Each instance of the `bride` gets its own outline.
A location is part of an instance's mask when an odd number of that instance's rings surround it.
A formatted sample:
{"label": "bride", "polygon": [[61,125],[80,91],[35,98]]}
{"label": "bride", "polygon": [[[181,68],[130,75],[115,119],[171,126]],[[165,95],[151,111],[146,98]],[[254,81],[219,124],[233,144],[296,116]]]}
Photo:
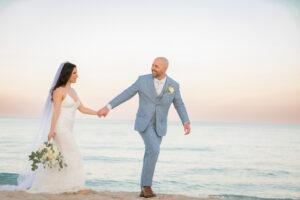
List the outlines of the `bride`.
{"label": "bride", "polygon": [[41,126],[35,141],[32,145],[32,150],[34,151],[45,142],[53,139],[54,143],[63,155],[64,161],[68,166],[59,171],[56,169],[44,169],[43,167],[39,167],[35,172],[26,169],[24,173],[18,176],[18,186],[1,186],[0,190],[25,190],[34,193],[53,193],[76,192],[85,193],[89,191],[85,189],[84,185],[85,181],[83,164],[80,152],[73,135],[73,128],[76,110],[78,110],[82,113],[92,115],[97,115],[98,112],[84,106],[79,99],[77,94],[70,84],[76,83],[78,77],[76,65],[67,62],[60,65],[52,84],[45,106],[43,114],[41,118]]}

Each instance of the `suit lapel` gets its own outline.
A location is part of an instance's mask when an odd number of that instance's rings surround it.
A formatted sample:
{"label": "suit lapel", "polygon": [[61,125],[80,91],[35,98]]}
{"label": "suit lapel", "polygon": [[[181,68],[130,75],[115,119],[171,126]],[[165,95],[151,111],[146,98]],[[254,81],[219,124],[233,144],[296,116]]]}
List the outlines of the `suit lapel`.
{"label": "suit lapel", "polygon": [[154,80],[153,76],[150,76],[149,80],[148,78],[150,88],[149,89],[152,97],[155,99],[157,96],[156,90],[154,84]]}
{"label": "suit lapel", "polygon": [[150,76],[149,80],[148,78],[149,90],[150,94],[153,98],[155,100],[161,100],[165,93],[166,93],[166,89],[168,85],[168,76],[166,76],[166,81],[162,90],[160,94],[158,96],[157,94],[154,83],[154,79],[153,76]]}
{"label": "suit lapel", "polygon": [[160,101],[166,92],[166,89],[168,85],[168,76],[166,76],[166,80],[163,88],[159,96],[158,97]]}

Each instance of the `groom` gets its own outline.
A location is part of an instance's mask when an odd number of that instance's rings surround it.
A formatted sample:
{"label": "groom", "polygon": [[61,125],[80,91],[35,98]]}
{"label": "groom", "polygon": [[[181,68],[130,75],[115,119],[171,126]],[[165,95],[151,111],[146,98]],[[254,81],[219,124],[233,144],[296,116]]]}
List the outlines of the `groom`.
{"label": "groom", "polygon": [[181,96],[178,83],[168,76],[166,74],[168,66],[168,60],[164,57],[157,57],[152,64],[152,74],[139,76],[137,80],[128,88],[112,100],[103,108],[98,111],[98,117],[106,116],[110,110],[133,97],[137,92],[139,95],[139,106],[135,122],[135,130],[139,132],[145,144],[145,149],[141,179],[141,191],[140,196],[148,198],[157,196],[151,189],[154,172],[160,149],[160,145],[162,141],[162,137],[166,135],[167,127],[167,118],[169,109],[172,102],[177,111],[183,124],[185,135],[189,134],[191,129],[190,127],[190,123],[186,109]]}

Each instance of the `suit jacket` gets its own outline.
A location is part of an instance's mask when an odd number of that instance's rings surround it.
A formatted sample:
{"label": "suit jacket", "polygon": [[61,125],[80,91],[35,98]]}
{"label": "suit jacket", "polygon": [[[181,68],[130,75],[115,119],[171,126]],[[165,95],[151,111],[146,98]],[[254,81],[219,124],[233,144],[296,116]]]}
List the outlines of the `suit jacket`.
{"label": "suit jacket", "polygon": [[141,133],[145,130],[155,115],[156,125],[156,131],[159,136],[163,136],[166,135],[167,129],[167,119],[170,106],[173,103],[176,110],[183,124],[189,121],[188,115],[183,101],[181,97],[180,91],[178,83],[168,76],[167,77],[164,87],[160,95],[157,95],[155,88],[152,74],[145,75],[139,76],[137,80],[129,87],[108,103],[114,108],[133,97],[137,92],[139,95],[139,107],[136,116],[134,129]]}

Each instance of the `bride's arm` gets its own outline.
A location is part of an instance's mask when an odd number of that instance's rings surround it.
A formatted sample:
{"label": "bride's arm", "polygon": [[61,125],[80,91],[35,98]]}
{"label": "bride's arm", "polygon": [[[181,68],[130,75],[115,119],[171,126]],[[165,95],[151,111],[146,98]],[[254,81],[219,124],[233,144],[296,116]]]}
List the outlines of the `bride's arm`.
{"label": "bride's arm", "polygon": [[53,93],[53,113],[51,121],[51,125],[50,130],[48,136],[48,140],[49,140],[55,136],[55,129],[60,112],[62,100],[63,100],[63,93],[61,89],[56,89]]}
{"label": "bride's arm", "polygon": [[78,108],[79,111],[84,114],[93,115],[97,115],[97,111],[96,111],[84,106],[81,102],[80,105]]}
{"label": "bride's arm", "polygon": [[75,90],[71,90],[76,94],[78,101],[79,99],[80,104],[78,108],[79,111],[84,114],[93,115],[97,115],[97,111],[94,110],[84,106],[80,99],[79,98],[77,92]]}

